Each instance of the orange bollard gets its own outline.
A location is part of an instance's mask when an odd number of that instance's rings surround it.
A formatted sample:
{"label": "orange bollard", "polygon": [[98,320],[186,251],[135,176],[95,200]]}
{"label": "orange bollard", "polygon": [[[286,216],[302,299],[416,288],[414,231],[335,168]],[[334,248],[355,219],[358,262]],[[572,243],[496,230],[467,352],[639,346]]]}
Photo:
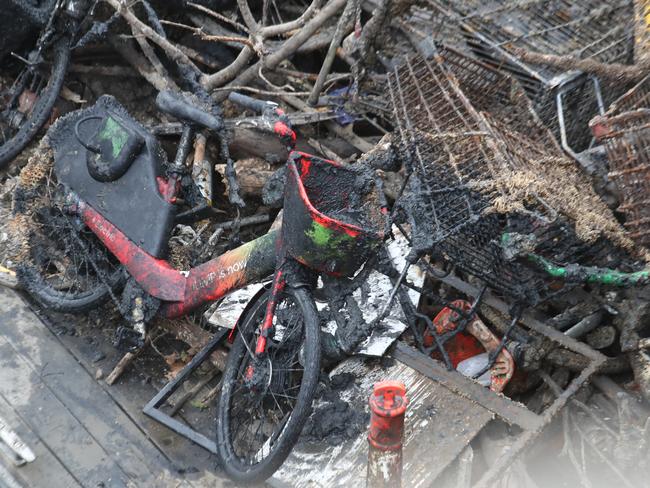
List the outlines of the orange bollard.
{"label": "orange bollard", "polygon": [[408,403],[405,386],[402,382],[394,381],[384,381],[375,384],[373,393],[369,400],[371,415],[368,435],[369,449],[366,487],[371,488],[397,488],[401,487],[402,463],[402,449],[405,411]]}

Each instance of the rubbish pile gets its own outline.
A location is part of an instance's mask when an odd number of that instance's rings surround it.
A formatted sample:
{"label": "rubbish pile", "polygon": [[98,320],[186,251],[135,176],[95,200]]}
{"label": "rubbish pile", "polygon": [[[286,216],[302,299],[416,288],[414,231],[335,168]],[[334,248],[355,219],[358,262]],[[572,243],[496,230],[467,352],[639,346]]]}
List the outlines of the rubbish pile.
{"label": "rubbish pile", "polygon": [[[111,372],[111,384],[164,336],[187,345],[169,365],[186,356],[170,381],[144,412],[216,454],[224,473],[242,483],[266,480],[287,486],[328,486],[345,477],[347,485],[363,484],[371,381],[402,380],[410,401],[404,426],[404,484],[410,486],[608,486],[611,482],[640,487],[646,478],[650,389],[650,293],[650,3],[643,0],[530,0],[478,2],[473,0],[173,1],[70,0],[9,6],[30,21],[31,37],[0,33],[0,181],[0,283],[18,287],[48,315],[111,310],[105,328],[115,330],[114,343],[124,355]],[[171,400],[177,413],[190,397],[173,395],[207,360],[219,371],[190,391],[213,408],[218,434],[182,429],[161,408]],[[549,472],[548,455],[561,444],[563,469]],[[448,452],[435,469],[427,465],[437,442]]]}

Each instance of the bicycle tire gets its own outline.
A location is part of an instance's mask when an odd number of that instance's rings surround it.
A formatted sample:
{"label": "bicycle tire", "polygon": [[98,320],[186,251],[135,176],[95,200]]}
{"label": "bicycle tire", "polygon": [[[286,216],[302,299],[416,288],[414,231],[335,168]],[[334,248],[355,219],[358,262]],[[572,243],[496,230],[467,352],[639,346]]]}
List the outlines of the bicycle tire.
{"label": "bicycle tire", "polygon": [[[53,178],[40,182],[37,188],[27,189],[19,185],[16,189],[16,199],[20,200],[28,190],[33,199],[26,208],[22,208],[16,212],[17,219],[27,217],[27,222],[21,222],[26,231],[28,259],[23,258],[21,262],[16,268],[17,279],[23,288],[41,305],[49,310],[64,313],[85,313],[104,304],[123,286],[126,276],[121,265],[105,248],[98,238],[84,226],[76,223],[73,217],[68,215],[53,202],[45,197],[37,197],[37,192],[51,197]],[[31,159],[22,172],[35,172]]]}
{"label": "bicycle tire", "polygon": [[80,314],[88,312],[104,304],[110,299],[111,289],[116,290],[125,282],[121,271],[116,271],[109,279],[110,285],[97,287],[78,294],[73,297],[64,294],[49,285],[34,267],[27,265],[19,265],[16,271],[17,278],[25,290],[41,305],[51,311],[61,313],[69,313]]}
{"label": "bicycle tire", "polygon": [[261,482],[270,477],[282,464],[297,441],[304,425],[310,414],[320,372],[320,345],[318,313],[314,302],[308,289],[301,288],[288,288],[283,292],[290,295],[300,310],[303,319],[304,333],[301,351],[301,356],[304,368],[296,403],[286,423],[276,438],[275,444],[270,447],[270,453],[259,463],[252,465],[244,464],[236,455],[230,430],[230,404],[233,398],[233,386],[247,351],[244,337],[264,314],[269,293],[262,295],[256,305],[250,308],[246,318],[241,323],[240,331],[229,354],[227,365],[223,377],[223,385],[217,408],[217,433],[216,437],[217,453],[220,464],[230,478],[239,483],[248,485]]}
{"label": "bicycle tire", "polygon": [[55,42],[52,47],[53,55],[51,72],[48,82],[41,95],[36,102],[27,120],[21,125],[16,134],[0,147],[0,170],[7,166],[31,141],[47,121],[62,88],[70,58],[70,36],[66,35]]}

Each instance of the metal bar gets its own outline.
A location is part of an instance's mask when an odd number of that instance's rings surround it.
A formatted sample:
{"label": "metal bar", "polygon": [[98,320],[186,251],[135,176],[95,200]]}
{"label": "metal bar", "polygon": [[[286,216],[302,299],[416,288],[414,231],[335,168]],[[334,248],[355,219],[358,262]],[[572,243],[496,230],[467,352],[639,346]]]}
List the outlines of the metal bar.
{"label": "metal bar", "polygon": [[186,425],[163,412],[160,408],[203,362],[206,361],[221,343],[231,330],[223,328],[218,331],[200,352],[196,354],[192,360],[183,368],[173,380],[168,383],[147,403],[143,409],[143,413],[148,416],[161,423],[173,431],[182,436],[199,445],[212,453],[216,454],[216,442],[210,439]]}

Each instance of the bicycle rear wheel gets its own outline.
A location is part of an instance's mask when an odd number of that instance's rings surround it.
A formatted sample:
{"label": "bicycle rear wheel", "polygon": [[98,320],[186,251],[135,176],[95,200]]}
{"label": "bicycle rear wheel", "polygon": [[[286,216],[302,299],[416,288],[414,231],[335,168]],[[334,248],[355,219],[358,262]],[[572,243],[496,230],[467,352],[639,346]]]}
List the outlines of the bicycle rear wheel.
{"label": "bicycle rear wheel", "polygon": [[17,267],[17,275],[22,285],[41,305],[52,311],[68,313],[83,313],[96,308],[108,301],[111,291],[116,291],[124,282],[124,275],[119,262],[109,254],[93,233],[74,217],[67,215],[58,207],[42,208],[38,215],[39,231],[30,235],[30,264],[23,263]]}
{"label": "bicycle rear wheel", "polygon": [[247,484],[260,482],[271,476],[282,464],[295,444],[310,413],[320,370],[320,342],[317,310],[308,289],[302,288],[286,288],[279,299],[274,318],[273,334],[268,338],[267,352],[262,360],[255,360],[253,354],[270,294],[263,294],[238,327],[236,340],[230,352],[223,378],[223,385],[217,409],[217,448],[221,466],[234,481]]}
{"label": "bicycle rear wheel", "polygon": [[66,210],[65,191],[57,182],[53,169],[53,152],[44,138],[22,171],[14,194],[15,212],[8,225],[15,248],[10,255],[11,260],[17,264],[16,271],[22,286],[44,307],[52,311],[82,313],[98,307],[111,297],[111,292],[116,292],[124,282],[125,275],[119,262],[77,216],[71,214]]}
{"label": "bicycle rear wheel", "polygon": [[63,36],[52,45],[49,68],[41,73],[38,66],[24,68],[6,93],[0,94],[0,103],[2,107],[0,111],[0,169],[7,165],[25,148],[47,121],[50,115],[62,88],[70,58],[70,36]]}

